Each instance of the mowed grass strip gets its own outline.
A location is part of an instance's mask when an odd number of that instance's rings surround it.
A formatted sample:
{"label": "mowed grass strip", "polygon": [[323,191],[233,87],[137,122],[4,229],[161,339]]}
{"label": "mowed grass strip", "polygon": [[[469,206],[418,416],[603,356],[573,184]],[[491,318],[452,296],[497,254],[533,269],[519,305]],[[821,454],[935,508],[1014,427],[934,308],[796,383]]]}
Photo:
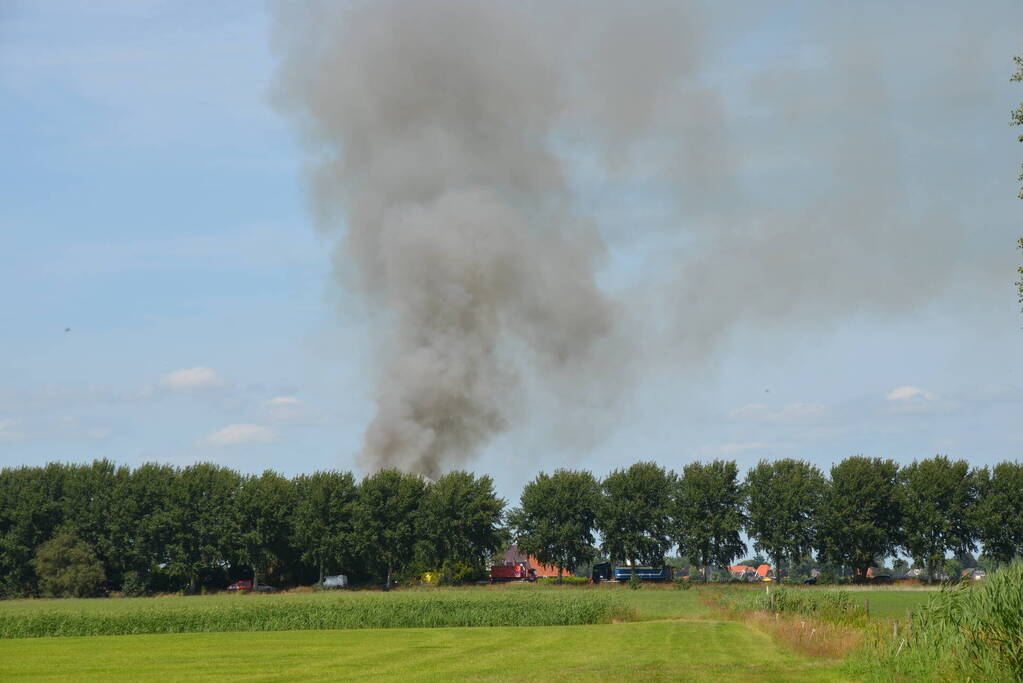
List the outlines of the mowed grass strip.
{"label": "mowed grass strip", "polygon": [[9,640],[0,642],[0,680],[214,680],[277,681],[310,680],[514,680],[518,681],[599,680],[827,681],[844,679],[839,663],[798,656],[776,645],[768,635],[737,622],[707,621],[658,621],[584,626],[409,629],[221,634],[194,634]]}
{"label": "mowed grass strip", "polygon": [[337,629],[598,624],[634,618],[635,612],[615,591],[495,590],[432,590],[304,595],[274,595],[220,596],[158,599],[42,600],[0,604],[0,638],[58,637],[238,631],[272,631]]}

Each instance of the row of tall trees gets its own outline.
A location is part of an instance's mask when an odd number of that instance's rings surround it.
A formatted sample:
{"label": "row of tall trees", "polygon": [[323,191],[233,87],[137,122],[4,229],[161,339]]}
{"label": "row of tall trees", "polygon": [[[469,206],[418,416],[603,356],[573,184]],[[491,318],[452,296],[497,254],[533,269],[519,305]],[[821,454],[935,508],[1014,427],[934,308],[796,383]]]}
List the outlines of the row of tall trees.
{"label": "row of tall trees", "polygon": [[815,554],[820,561],[852,569],[856,576],[865,577],[868,569],[888,556],[903,552],[925,567],[932,579],[948,553],[963,554],[982,546],[984,553],[996,561],[1007,561],[1023,553],[1023,464],[1005,462],[992,468],[971,469],[966,463],[939,456],[900,468],[894,461],[854,456],[832,466],[829,477],[807,462],[790,459],[758,463],[741,482],[735,462],[719,460],[687,464],[679,475],[650,462],[615,471],[601,482],[585,471],[558,470],[553,475],[541,474],[524,488],[520,506],[510,513],[509,522],[521,548],[568,572],[601,554],[613,561],[660,565],[671,548],[705,569],[724,567],[747,552],[743,534],[777,566],[794,565]]}
{"label": "row of tall trees", "polygon": [[456,470],[432,482],[393,470],[383,470],[358,482],[347,472],[319,472],[290,479],[270,471],[251,477],[209,463],[180,468],[150,463],[133,470],[103,460],[87,465],[61,464],[0,470],[0,595],[8,597],[56,592],[54,573],[104,578],[134,593],[162,590],[199,591],[203,586],[222,587],[231,580],[252,577],[256,582],[295,585],[321,580],[325,572],[344,572],[364,581],[389,580],[394,572],[420,566],[463,576],[482,572],[489,557],[507,542],[502,518],[505,502],[496,496],[491,478]]}
{"label": "row of tall trees", "polygon": [[361,581],[382,581],[437,568],[454,579],[482,576],[488,559],[512,538],[527,552],[567,573],[602,555],[617,563],[660,564],[672,549],[704,568],[723,567],[747,552],[746,538],[776,566],[798,563],[814,553],[819,561],[850,568],[860,577],[876,562],[899,551],[912,557],[933,575],[948,553],[963,554],[981,546],[987,556],[1003,562],[1023,553],[1023,465],[1008,462],[982,469],[940,456],[900,467],[892,461],[854,456],[833,466],[828,477],[811,464],[793,459],[759,463],[741,480],[735,461],[694,462],[676,473],[652,463],[639,463],[599,479],[587,471],[560,470],[540,474],[524,487],[519,505],[507,513],[490,477],[455,471],[433,481],[387,469],[357,481],[351,473],[329,471],[289,478],[270,471],[250,476],[208,463],[181,468],[149,463],[133,470],[102,460],[89,465],[61,464],[0,470],[0,596],[35,595],[71,581],[56,577],[104,577],[132,592],[220,587],[237,577],[283,585],[310,584],[335,571]]}

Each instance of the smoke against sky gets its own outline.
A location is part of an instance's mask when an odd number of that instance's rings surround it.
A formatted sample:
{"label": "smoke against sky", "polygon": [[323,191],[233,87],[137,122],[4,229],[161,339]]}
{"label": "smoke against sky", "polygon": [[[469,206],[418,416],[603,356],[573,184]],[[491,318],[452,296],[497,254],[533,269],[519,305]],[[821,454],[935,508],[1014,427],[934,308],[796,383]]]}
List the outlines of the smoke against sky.
{"label": "smoke against sky", "polygon": [[[519,324],[502,306],[492,361],[499,390],[487,395],[495,421],[470,462],[450,453],[440,468],[463,466],[494,475],[501,495],[511,498],[538,469],[580,466],[600,475],[641,458],[678,470],[692,460],[727,456],[744,469],[762,458],[801,458],[823,467],[857,452],[907,462],[941,453],[981,466],[1020,456],[1023,385],[1014,363],[1023,331],[1017,299],[1020,146],[1008,115],[1023,99],[1023,84],[1010,82],[1023,14],[1019,0],[992,0],[969,8],[908,0],[879,3],[756,2],[611,4],[561,2],[485,7],[502,22],[511,11],[530,47],[498,46],[557,74],[529,77],[549,90],[525,132],[545,136],[519,176],[541,177],[528,202],[506,190],[491,202],[505,212],[528,214],[531,241],[555,226],[568,250],[583,253],[608,327],[567,357],[529,339],[548,326]],[[316,168],[342,152],[344,143],[317,134],[306,85],[317,78],[336,93],[317,61],[345,30],[343,13],[375,13],[380,5],[165,2],[41,3],[13,0],[0,13],[0,119],[10,136],[0,190],[0,284],[5,292],[0,370],[0,465],[110,458],[122,463],[215,461],[253,474],[269,468],[292,475],[333,467],[365,473],[377,464],[360,461],[399,337],[399,310],[372,288],[349,245],[355,192],[323,173],[334,199],[309,203]],[[169,386],[166,379],[205,367],[207,380]],[[411,15],[450,36],[425,9]],[[543,175],[527,168],[544,153],[551,159]],[[233,445],[211,444],[210,435],[231,432]],[[547,184],[554,199],[537,208]]]}
{"label": "smoke against sky", "polygon": [[[894,13],[887,29],[875,31],[876,17],[851,13],[814,20],[815,38],[793,37],[791,51],[766,68],[743,64],[748,83],[743,99],[717,85],[714,72],[741,34],[755,34],[763,12],[732,16],[684,3],[652,2],[628,9],[609,3],[541,3],[389,0],[369,3],[285,3],[279,7],[274,42],[280,58],[274,101],[295,121],[308,144],[312,206],[320,228],[337,240],[333,265],[338,282],[367,301],[379,356],[376,415],[367,429],[361,460],[365,469],[394,466],[432,476],[467,462],[516,416],[526,385],[569,401],[576,389],[613,395],[628,391],[628,376],[656,366],[701,367],[737,327],[766,330],[785,325],[827,326],[852,315],[894,315],[916,310],[944,294],[946,282],[1000,279],[1009,258],[976,249],[975,226],[941,199],[918,201],[929,190],[904,174],[904,159],[926,143],[909,136],[894,112],[905,93],[890,87],[904,56],[897,43],[898,25],[918,17]],[[602,283],[603,265],[653,233],[673,248],[631,266],[637,275],[618,285]],[[655,226],[604,216],[585,200],[596,193],[623,196],[661,212]],[[937,63],[956,62],[955,84],[920,79],[916,98],[952,94],[975,77],[969,60],[935,50]],[[955,47],[979,49],[974,33],[988,28],[967,24]],[[764,194],[761,179],[783,169],[790,179]],[[752,117],[771,139],[751,144],[745,128]]]}

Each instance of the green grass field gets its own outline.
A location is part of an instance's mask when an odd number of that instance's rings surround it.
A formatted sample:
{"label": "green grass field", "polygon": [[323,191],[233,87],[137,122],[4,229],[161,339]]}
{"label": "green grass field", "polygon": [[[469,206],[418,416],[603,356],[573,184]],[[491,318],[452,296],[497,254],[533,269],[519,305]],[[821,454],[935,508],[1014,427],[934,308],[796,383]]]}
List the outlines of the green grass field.
{"label": "green grass field", "polygon": [[[453,680],[550,680],[558,677],[579,680],[646,680],[793,681],[843,680],[838,664],[795,655],[776,645],[769,636],[735,621],[722,620],[700,600],[697,591],[646,590],[614,592],[635,607],[641,621],[579,626],[556,626],[340,630],[0,639],[0,680],[175,680],[179,679],[238,680],[379,679]],[[16,605],[16,611],[53,608],[53,600],[35,606]],[[305,602],[331,596],[278,596]],[[497,599],[507,592],[483,590],[474,593]],[[214,598],[179,598],[210,603]],[[589,592],[570,590],[575,596]]]}
{"label": "green grass field", "polygon": [[[317,594],[257,595],[90,600],[31,600],[0,602],[0,624],[12,634],[20,629],[58,628],[60,623],[97,624],[97,629],[156,623],[165,618],[178,624],[198,623],[195,633],[0,638],[0,680],[196,680],[306,680],[310,679],[521,680],[630,680],[805,681],[847,680],[843,663],[799,655],[778,644],[770,635],[707,604],[705,591],[648,586],[636,592],[623,587],[553,587],[512,585],[501,587]],[[928,599],[925,592],[880,590],[855,593],[871,603],[871,614],[880,619],[899,615]],[[338,622],[359,626],[364,615],[388,615],[388,625],[435,626],[410,628],[297,630],[313,615],[349,614]],[[445,619],[464,624],[465,616],[490,626],[444,628]],[[525,624],[551,609],[560,617],[524,626],[504,626],[497,623]],[[191,623],[189,615],[206,615]]]}

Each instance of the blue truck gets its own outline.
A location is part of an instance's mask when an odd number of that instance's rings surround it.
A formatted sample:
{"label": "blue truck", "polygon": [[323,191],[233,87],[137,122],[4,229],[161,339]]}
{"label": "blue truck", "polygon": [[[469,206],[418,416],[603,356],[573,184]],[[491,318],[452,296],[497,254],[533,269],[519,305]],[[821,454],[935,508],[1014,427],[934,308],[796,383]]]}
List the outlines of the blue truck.
{"label": "blue truck", "polygon": [[641,566],[632,567],[628,566],[615,566],[613,572],[613,580],[621,582],[625,582],[629,581],[634,572],[641,581],[660,582],[672,581],[674,576],[672,567],[668,566],[658,568]]}

